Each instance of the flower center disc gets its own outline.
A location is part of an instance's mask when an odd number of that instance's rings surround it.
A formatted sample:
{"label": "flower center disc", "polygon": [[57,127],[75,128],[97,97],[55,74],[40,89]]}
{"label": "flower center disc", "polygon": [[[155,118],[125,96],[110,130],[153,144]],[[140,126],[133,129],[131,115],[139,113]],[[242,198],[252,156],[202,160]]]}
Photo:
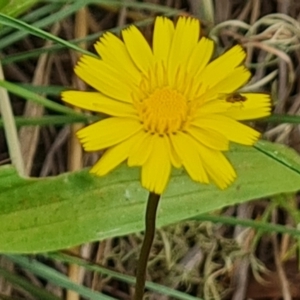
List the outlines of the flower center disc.
{"label": "flower center disc", "polygon": [[187,102],[184,96],[175,90],[174,90],[169,87],[165,87],[160,89],[156,89],[152,94],[141,103],[141,107],[140,114],[142,119],[144,123],[145,129],[150,131],[154,133],[163,134],[174,133],[183,127],[187,117],[187,111],[188,109]]}

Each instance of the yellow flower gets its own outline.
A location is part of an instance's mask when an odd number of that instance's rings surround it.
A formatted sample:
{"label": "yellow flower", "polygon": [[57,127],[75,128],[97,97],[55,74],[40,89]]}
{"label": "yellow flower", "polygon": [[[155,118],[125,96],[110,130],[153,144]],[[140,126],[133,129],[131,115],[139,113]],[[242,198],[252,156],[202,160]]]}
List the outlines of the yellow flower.
{"label": "yellow flower", "polygon": [[97,92],[66,91],[62,95],[63,101],[81,108],[109,115],[109,117],[78,131],[77,135],[86,151],[106,150],[97,163],[92,167],[91,172],[101,176],[105,175],[122,162],[127,160],[128,166],[141,166],[141,183],[149,191],[160,194],[166,189],[172,167],[179,168],[183,167],[194,181],[204,183],[212,181],[223,190],[236,178],[236,172],[222,152],[229,149],[229,141],[252,146],[261,134],[238,121],[252,119],[270,115],[270,97],[264,94],[254,93],[235,93],[251,78],[251,73],[243,64],[246,54],[240,45],[235,46],[210,63],[214,48],[213,41],[203,37],[199,40],[200,24],[197,19],[180,17],[175,27],[170,19],[159,17],[155,20],[152,49],[137,28],[133,25],[122,31],[122,40],[111,33],[106,33],[94,46],[101,59],[83,55],[75,69],[75,73],[88,84],[94,88]]}

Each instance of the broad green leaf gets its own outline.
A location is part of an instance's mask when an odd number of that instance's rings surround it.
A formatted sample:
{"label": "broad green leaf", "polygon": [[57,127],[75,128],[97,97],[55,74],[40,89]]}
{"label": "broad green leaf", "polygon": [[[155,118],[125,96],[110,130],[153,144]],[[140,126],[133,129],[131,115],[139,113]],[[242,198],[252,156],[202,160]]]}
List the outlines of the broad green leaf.
{"label": "broad green leaf", "polygon": [[[88,170],[42,179],[25,179],[18,176],[12,167],[4,166],[0,168],[0,252],[24,253],[50,251],[62,248],[67,248],[81,243],[119,236],[143,230],[144,226],[144,214],[148,193],[139,184],[139,168],[129,168],[123,165],[104,178],[99,178],[89,174]],[[282,193],[291,193],[300,189],[300,162],[294,158],[298,156],[291,150],[284,148],[284,162],[280,156],[275,158],[271,156],[277,146],[278,152],[283,151],[282,146],[271,145],[265,141],[262,145],[258,143],[259,151],[253,147],[235,146],[227,155],[237,170],[238,178],[228,189],[221,191],[213,185],[203,185],[192,182],[183,170],[175,170],[166,192],[162,197],[158,212],[157,223],[159,227],[173,223],[230,205]],[[288,166],[292,161],[293,167]]]}
{"label": "broad green leaf", "polygon": [[263,141],[259,141],[255,146],[258,150],[273,158],[273,159],[278,161],[282,163],[290,168],[296,170],[294,171],[299,171],[298,165],[299,167],[300,163],[300,155],[294,151],[290,151],[292,150],[281,144],[275,144]]}

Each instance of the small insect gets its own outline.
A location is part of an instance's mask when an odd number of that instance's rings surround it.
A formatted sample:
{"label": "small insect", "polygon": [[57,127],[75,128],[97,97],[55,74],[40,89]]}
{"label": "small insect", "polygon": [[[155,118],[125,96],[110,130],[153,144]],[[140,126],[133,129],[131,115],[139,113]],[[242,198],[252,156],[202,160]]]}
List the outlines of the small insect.
{"label": "small insect", "polygon": [[246,97],[241,95],[242,94],[237,93],[233,93],[233,94],[228,95],[225,100],[227,101],[225,102],[234,103],[240,102],[241,103],[246,101],[247,99]]}

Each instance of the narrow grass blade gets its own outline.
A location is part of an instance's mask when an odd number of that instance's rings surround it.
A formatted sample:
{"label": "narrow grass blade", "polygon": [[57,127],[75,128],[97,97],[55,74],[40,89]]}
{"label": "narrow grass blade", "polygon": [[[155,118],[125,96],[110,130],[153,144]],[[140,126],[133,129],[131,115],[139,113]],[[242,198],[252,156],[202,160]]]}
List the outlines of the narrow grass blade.
{"label": "narrow grass blade", "polygon": [[61,299],[53,295],[49,292],[42,288],[40,288],[32,284],[26,280],[22,277],[14,274],[0,267],[0,276],[2,277],[9,282],[14,286],[17,286],[28,292],[30,294],[38,299],[49,300],[59,300]]}
{"label": "narrow grass blade", "polygon": [[278,123],[280,124],[285,123],[296,124],[300,124],[300,116],[298,115],[280,115],[274,114],[270,116],[269,117],[264,119],[267,122],[274,123]]}
{"label": "narrow grass blade", "polygon": [[[63,125],[77,123],[81,123],[94,122],[100,120],[100,118],[96,116],[88,116],[83,115],[77,116],[62,116],[58,115],[52,116],[53,115],[49,116],[45,116],[40,118],[33,118],[15,117],[15,122],[17,127],[26,126],[40,126],[59,125]],[[4,123],[2,119],[0,117],[0,128],[3,127]]]}
{"label": "narrow grass blade", "polygon": [[67,289],[72,290],[84,297],[95,300],[116,300],[113,298],[105,295],[94,291],[88,288],[73,282],[66,276],[51,268],[39,262],[34,259],[26,258],[28,257],[8,255],[6,257],[13,262],[24,268],[28,270],[32,273],[56,285]]}
{"label": "narrow grass blade", "polygon": [[[70,264],[75,264],[83,267],[88,270],[96,272],[100,274],[109,276],[118,280],[134,285],[136,280],[134,277],[124,274],[119,273],[86,261],[80,258],[75,257],[62,253],[51,253],[49,254],[45,254],[45,256],[54,259],[58,260],[58,261]],[[197,298],[164,286],[150,282],[146,282],[146,288],[152,291],[165,295],[172,297],[172,299],[191,300],[202,300],[199,298]]]}
{"label": "narrow grass blade", "polygon": [[266,233],[274,233],[287,234],[296,238],[300,238],[300,232],[299,230],[295,228],[291,228],[281,225],[273,224],[265,222],[248,219],[238,219],[234,217],[217,216],[215,215],[208,214],[204,214],[192,218],[193,220],[204,221],[208,221],[213,223],[217,223],[235,226],[239,226],[248,227],[259,230]]}
{"label": "narrow grass blade", "polygon": [[[2,115],[4,126],[4,130],[9,151],[9,154],[13,164],[16,168],[19,174],[20,175],[24,175],[24,163],[22,155],[17,131],[10,99],[6,89],[4,88],[0,88],[0,111]],[[4,76],[1,64],[0,65],[0,82],[4,77]]]}
{"label": "narrow grass blade", "polygon": [[[26,33],[32,34],[39,37],[43,39],[50,40],[54,42],[69,48],[87,55],[96,57],[94,54],[79,47],[71,43],[53,35],[45,31],[34,26],[28,24],[22,21],[8,16],[2,13],[0,13],[0,24],[1,24],[12,27]],[[4,41],[1,46],[3,48],[5,44],[4,45]]]}
{"label": "narrow grass blade", "polygon": [[6,89],[10,92],[23,98],[30,100],[43,106],[51,110],[56,111],[60,113],[76,116],[80,116],[82,115],[70,108],[60,104],[58,104],[46,98],[36,94],[28,90],[17,85],[4,80],[0,80],[0,86]]}
{"label": "narrow grass blade", "polygon": [[33,6],[40,1],[38,0],[27,0],[17,1],[13,1],[9,0],[11,1],[7,1],[7,4],[1,8],[1,13],[14,17],[18,16],[23,13],[27,11]]}

